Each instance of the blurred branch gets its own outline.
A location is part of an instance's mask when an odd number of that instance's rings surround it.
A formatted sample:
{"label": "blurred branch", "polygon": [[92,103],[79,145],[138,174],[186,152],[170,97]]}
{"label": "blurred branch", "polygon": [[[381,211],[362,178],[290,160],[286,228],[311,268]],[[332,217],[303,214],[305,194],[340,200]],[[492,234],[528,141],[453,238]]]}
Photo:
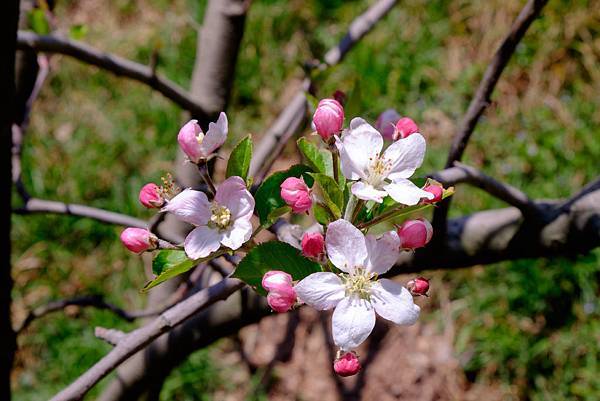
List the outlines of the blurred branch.
{"label": "blurred branch", "polygon": [[128,335],[122,331],[114,329],[109,329],[102,327],[96,327],[94,333],[96,337],[103,340],[111,345],[115,346]]}
{"label": "blurred branch", "polygon": [[[454,137],[445,167],[450,169],[455,161],[460,161],[470,138],[481,116],[490,104],[491,95],[504,69],[508,63],[517,46],[534,20],[538,17],[548,0],[529,0],[526,4],[513,23],[510,30],[491,60],[478,87],[458,130]],[[434,229],[441,239],[445,236],[447,216],[452,198],[448,198],[439,205],[434,214],[433,225]]]}
{"label": "blurred branch", "polygon": [[56,201],[46,200],[35,198],[28,199],[23,207],[13,210],[14,213],[21,214],[46,213],[63,214],[81,217],[91,218],[106,223],[133,227],[146,228],[148,222],[130,216],[114,212],[92,207],[76,204],[70,204]]}
{"label": "blurred branch", "polygon": [[148,324],[129,333],[118,342],[114,349],[65,389],[51,399],[53,401],[80,400],[98,382],[131,356],[164,333],[174,328],[204,309],[218,301],[225,299],[234,292],[242,288],[245,284],[237,279],[228,278],[191,296],[164,312]]}
{"label": "blurred branch", "polygon": [[91,295],[89,296],[83,296],[67,299],[53,301],[38,307],[29,312],[29,313],[20,326],[15,331],[19,334],[25,330],[34,320],[42,317],[54,312],[61,311],[70,306],[91,307],[109,311],[129,322],[133,321],[138,318],[153,316],[160,314],[161,310],[151,311],[137,311],[129,312],[113,304],[106,302],[102,296],[98,295]]}
{"label": "blurred branch", "polygon": [[18,48],[50,53],[57,53],[69,56],[81,61],[111,72],[118,76],[124,76],[145,84],[157,91],[181,107],[197,116],[202,116],[206,119],[204,110],[193,96],[175,83],[160,75],[155,74],[151,67],[124,58],[119,56],[101,51],[93,47],[78,41],[56,35],[39,35],[29,31],[19,31],[17,43]]}
{"label": "blurred branch", "polygon": [[[289,140],[300,128],[306,117],[307,107],[305,92],[309,90],[311,83],[307,77],[303,82],[301,87],[291,101],[283,110],[262,138],[254,152],[249,175],[254,177],[254,182],[259,183],[267,174]],[[328,51],[324,57],[325,62],[317,66],[320,70],[324,70],[339,63],[350,50],[386,15],[397,2],[397,0],[379,0],[364,12],[352,21],[346,34],[337,45]]]}
{"label": "blurred branch", "polygon": [[500,182],[476,169],[472,167],[459,162],[453,162],[454,166],[433,174],[430,176],[446,186],[451,186],[460,183],[467,183],[476,187],[480,188],[493,196],[519,209],[523,214],[523,216],[536,220],[540,218],[541,212],[532,200],[524,193],[518,189],[507,184]]}

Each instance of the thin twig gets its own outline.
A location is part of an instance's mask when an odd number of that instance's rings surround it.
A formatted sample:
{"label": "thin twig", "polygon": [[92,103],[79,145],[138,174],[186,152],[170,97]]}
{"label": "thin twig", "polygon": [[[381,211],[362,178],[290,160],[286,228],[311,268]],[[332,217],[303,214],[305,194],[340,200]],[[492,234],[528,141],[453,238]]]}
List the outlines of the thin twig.
{"label": "thin twig", "polygon": [[91,218],[106,223],[133,227],[146,228],[147,222],[143,220],[135,218],[131,216],[101,209],[77,204],[70,204],[56,201],[46,200],[35,198],[30,198],[23,207],[13,210],[14,213],[21,214],[46,213],[64,214],[68,215]]}
{"label": "thin twig", "polygon": [[57,53],[73,57],[78,60],[98,67],[111,72],[119,76],[124,76],[145,84],[162,94],[184,109],[189,111],[198,119],[208,119],[201,105],[186,91],[175,83],[160,75],[154,73],[152,67],[137,63],[119,56],[101,51],[89,45],[67,38],[54,35],[38,35],[29,31],[19,31],[17,43],[18,48],[50,53]]}
{"label": "thin twig", "polygon": [[97,338],[101,339],[114,346],[116,346],[119,342],[125,338],[127,334],[122,331],[115,329],[109,329],[99,326],[95,328],[94,334]]}
{"label": "thin twig", "polygon": [[[486,70],[474,96],[455,136],[446,163],[446,168],[452,167],[455,161],[460,161],[470,138],[481,116],[489,105],[492,93],[504,69],[522,38],[533,21],[538,17],[548,0],[529,0],[523,8],[513,23],[509,32],[494,55]],[[448,198],[440,203],[434,213],[433,224],[434,230],[438,234],[437,238],[442,241],[445,236],[447,219],[451,198]]]}
{"label": "thin twig", "polygon": [[236,279],[228,278],[185,299],[160,315],[154,320],[146,325],[127,334],[109,353],[66,388],[50,400],[55,401],[79,400],[98,382],[131,356],[164,333],[172,329],[204,309],[218,301],[228,298],[234,292],[242,288],[246,284]]}

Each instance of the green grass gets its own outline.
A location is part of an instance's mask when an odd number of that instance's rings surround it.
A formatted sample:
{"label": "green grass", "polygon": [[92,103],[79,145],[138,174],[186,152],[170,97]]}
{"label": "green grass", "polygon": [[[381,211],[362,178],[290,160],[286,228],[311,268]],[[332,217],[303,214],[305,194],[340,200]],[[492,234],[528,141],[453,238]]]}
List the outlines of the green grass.
{"label": "green grass", "polygon": [[[441,274],[456,302],[457,348],[469,379],[503,384],[513,393],[532,400],[593,399],[598,390],[598,282],[599,253],[575,260],[522,261]],[[596,161],[600,159],[598,73],[598,50],[591,38],[598,34],[599,1],[552,1],[518,48],[495,93],[493,106],[477,127],[464,160],[538,198],[566,197],[598,174]],[[138,84],[61,57],[53,57],[53,71],[34,109],[32,124],[26,138],[23,164],[25,184],[35,196],[87,204],[146,218],[151,215],[136,203],[138,187],[174,169],[177,130],[186,116],[162,96]],[[422,173],[442,167],[452,135],[496,45],[523,3],[517,0],[482,2],[420,0],[401,4],[337,66],[317,78],[317,93],[323,98],[339,88],[353,95],[362,115],[372,119],[389,106],[418,121],[430,145]],[[250,131],[258,138],[290,98],[302,78],[302,62],[320,56],[342,36],[349,21],[372,1],[256,0],[250,9],[235,79],[229,114],[233,144]],[[145,299],[138,291],[145,281],[141,259],[122,249],[118,241],[119,228],[70,217],[41,215],[13,217],[13,256],[15,316],[50,299],[92,293],[104,293],[110,301],[128,308],[142,307]],[[84,11],[94,3],[60,2],[56,17],[61,28],[84,22],[88,27],[86,42],[145,63],[156,47],[161,53],[159,71],[186,88],[189,83],[194,60],[196,33],[191,20],[201,21],[204,2],[151,0],[134,2],[120,1],[101,5],[103,12]],[[130,328],[107,313],[84,309],[75,319],[57,313],[34,323],[21,338],[14,383],[18,401],[47,399],[102,357],[109,348],[93,337],[93,326]],[[225,386],[226,376],[207,350],[196,353],[167,380],[162,396],[166,400],[209,400],[216,389]],[[504,205],[480,191],[461,187],[454,198],[452,216]]]}

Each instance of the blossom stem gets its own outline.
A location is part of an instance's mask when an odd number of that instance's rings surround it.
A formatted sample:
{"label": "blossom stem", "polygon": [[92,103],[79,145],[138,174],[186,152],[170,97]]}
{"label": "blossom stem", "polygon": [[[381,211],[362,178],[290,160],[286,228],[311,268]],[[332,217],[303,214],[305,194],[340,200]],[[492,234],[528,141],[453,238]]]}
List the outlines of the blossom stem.
{"label": "blossom stem", "polygon": [[331,142],[329,146],[329,148],[332,154],[333,174],[334,181],[339,184],[339,155],[338,150],[334,143],[335,142]]}
{"label": "blossom stem", "polygon": [[365,204],[365,201],[363,200],[359,200],[356,205],[355,209],[352,216],[352,222],[355,223],[360,213],[360,212]]}
{"label": "blossom stem", "polygon": [[368,228],[388,220],[419,210],[424,210],[428,208],[434,206],[431,204],[425,204],[421,205],[418,205],[418,207],[402,207],[393,209],[378,216],[367,222],[362,223],[357,225],[357,228],[362,229]]}
{"label": "blossom stem", "polygon": [[198,170],[202,179],[207,185],[213,197],[214,197],[216,193],[216,189],[214,184],[211,178],[205,163],[200,164],[200,163],[196,166],[198,166]]}
{"label": "blossom stem", "polygon": [[357,204],[357,199],[354,195],[350,195],[350,196],[344,215],[344,220],[351,221],[354,211],[355,208]]}

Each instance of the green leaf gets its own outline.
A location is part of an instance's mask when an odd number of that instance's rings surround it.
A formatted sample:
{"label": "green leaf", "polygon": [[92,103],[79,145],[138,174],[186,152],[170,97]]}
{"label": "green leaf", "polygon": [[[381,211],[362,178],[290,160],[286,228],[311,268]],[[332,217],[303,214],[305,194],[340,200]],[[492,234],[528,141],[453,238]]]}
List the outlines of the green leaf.
{"label": "green leaf", "polygon": [[158,253],[153,261],[153,272],[158,275],[151,281],[146,284],[141,291],[145,292],[154,287],[170,279],[188,271],[200,263],[212,257],[195,260],[187,258],[184,251],[174,250],[163,250]]}
{"label": "green leaf", "polygon": [[314,216],[317,222],[323,225],[328,225],[334,218],[329,210],[323,206],[319,204],[314,204],[313,209]]}
{"label": "green leaf", "polygon": [[152,265],[152,270],[155,275],[159,275],[168,269],[189,259],[183,250],[160,250],[156,255],[153,260]]}
{"label": "green leaf", "polygon": [[46,35],[50,33],[50,26],[46,17],[46,14],[44,10],[39,8],[34,8],[29,12],[28,17],[28,21],[31,28],[35,33],[42,35]]}
{"label": "green leaf", "polygon": [[317,185],[320,190],[326,204],[333,214],[336,219],[341,217],[341,211],[344,205],[344,195],[335,181],[329,176],[319,173],[310,175],[315,179]]}
{"label": "green leaf", "polygon": [[287,272],[292,276],[294,280],[300,280],[313,273],[322,271],[321,266],[316,262],[302,256],[299,250],[286,243],[277,241],[270,241],[259,245],[253,248],[239,264],[232,277],[237,277],[253,287],[256,291],[262,295],[266,295],[266,291],[262,288],[261,283],[263,275],[267,272],[273,270],[279,270]]}
{"label": "green leaf", "polygon": [[269,216],[273,211],[286,205],[280,195],[280,185],[287,177],[302,177],[308,186],[312,187],[314,180],[308,173],[312,172],[312,169],[304,165],[294,165],[285,171],[277,172],[268,177],[260,186],[256,192],[255,197],[256,211],[260,219],[261,225],[266,225],[269,221]]}
{"label": "green leaf", "polygon": [[226,177],[238,176],[245,180],[248,174],[249,169],[252,156],[252,150],[253,146],[251,136],[250,134],[238,143],[231,153],[227,166],[226,173]]}
{"label": "green leaf", "polygon": [[306,138],[302,137],[296,142],[300,151],[301,151],[310,167],[312,167],[314,171],[328,175],[333,177],[333,165],[331,152],[325,149],[320,149],[312,143],[306,140]]}
{"label": "green leaf", "polygon": [[271,225],[280,217],[287,213],[291,212],[292,208],[291,207],[286,205],[286,206],[281,207],[274,210],[270,212],[266,222],[265,225],[267,227]]}

